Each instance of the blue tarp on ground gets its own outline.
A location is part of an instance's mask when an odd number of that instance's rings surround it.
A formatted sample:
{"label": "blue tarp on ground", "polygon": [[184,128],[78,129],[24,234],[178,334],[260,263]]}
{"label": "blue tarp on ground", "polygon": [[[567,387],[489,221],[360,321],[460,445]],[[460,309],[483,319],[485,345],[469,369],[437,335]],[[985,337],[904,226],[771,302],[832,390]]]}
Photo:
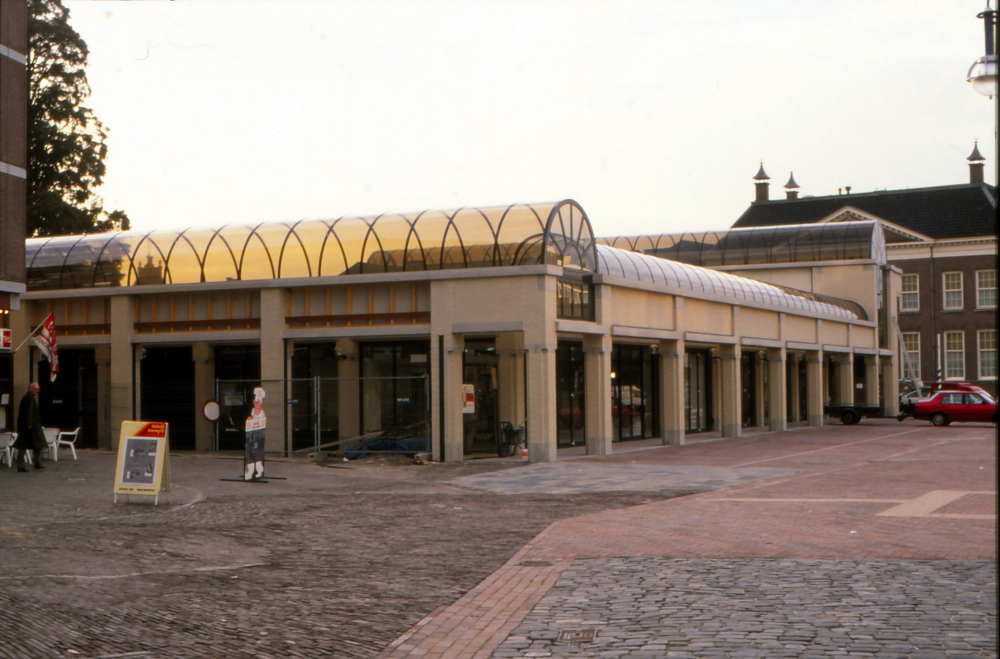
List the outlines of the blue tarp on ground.
{"label": "blue tarp on ground", "polygon": [[400,439],[382,439],[370,440],[357,447],[348,447],[344,449],[344,457],[349,460],[359,459],[373,453],[401,454],[413,458],[417,453],[427,451],[428,442],[426,437],[412,437]]}

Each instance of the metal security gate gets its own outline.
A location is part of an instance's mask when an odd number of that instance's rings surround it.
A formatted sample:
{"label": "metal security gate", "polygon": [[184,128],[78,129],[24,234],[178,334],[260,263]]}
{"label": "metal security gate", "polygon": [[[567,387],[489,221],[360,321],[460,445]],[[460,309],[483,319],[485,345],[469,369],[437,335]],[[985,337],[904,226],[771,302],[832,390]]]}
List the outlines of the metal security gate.
{"label": "metal security gate", "polygon": [[[416,377],[324,378],[269,380],[215,380],[214,394],[220,405],[220,418],[215,428],[214,450],[243,450],[244,424],[253,407],[254,391],[258,386],[265,391],[264,409],[268,417],[279,414],[284,426],[284,452],[322,451],[342,454],[350,458],[369,453],[400,453],[409,455],[430,451],[430,392],[429,376]],[[267,427],[272,428],[282,425],[269,422]]]}

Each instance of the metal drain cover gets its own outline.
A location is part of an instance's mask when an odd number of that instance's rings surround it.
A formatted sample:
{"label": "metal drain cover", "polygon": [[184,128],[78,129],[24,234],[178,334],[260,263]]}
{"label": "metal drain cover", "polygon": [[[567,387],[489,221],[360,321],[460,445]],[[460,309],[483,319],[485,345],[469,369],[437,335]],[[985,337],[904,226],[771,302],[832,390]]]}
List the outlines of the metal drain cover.
{"label": "metal drain cover", "polygon": [[558,640],[565,643],[590,643],[594,641],[596,634],[596,629],[587,629],[565,630],[559,631]]}
{"label": "metal drain cover", "polygon": [[552,566],[554,563],[554,561],[542,560],[523,560],[516,564],[520,566],[533,567]]}

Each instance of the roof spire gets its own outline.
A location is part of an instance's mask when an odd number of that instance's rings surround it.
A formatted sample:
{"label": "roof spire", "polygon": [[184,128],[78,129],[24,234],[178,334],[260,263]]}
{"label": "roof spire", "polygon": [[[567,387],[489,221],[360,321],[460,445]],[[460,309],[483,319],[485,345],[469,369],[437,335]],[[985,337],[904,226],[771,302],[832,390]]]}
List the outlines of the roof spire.
{"label": "roof spire", "polygon": [[770,177],[766,173],[763,167],[762,159],[758,173],[754,176],[753,180],[757,181],[761,181],[770,180]]}
{"label": "roof spire", "polygon": [[976,140],[973,152],[967,159],[969,163],[970,184],[984,183],[984,173],[985,159],[978,150],[978,140]]}
{"label": "roof spire", "polygon": [[975,141],[974,149],[971,155],[966,159],[971,162],[978,161],[985,161],[985,159],[978,150],[978,140]]}
{"label": "roof spire", "polygon": [[798,199],[799,190],[800,186],[795,182],[793,172],[790,172],[790,176],[788,182],[785,184],[784,188],[786,192],[786,199]]}

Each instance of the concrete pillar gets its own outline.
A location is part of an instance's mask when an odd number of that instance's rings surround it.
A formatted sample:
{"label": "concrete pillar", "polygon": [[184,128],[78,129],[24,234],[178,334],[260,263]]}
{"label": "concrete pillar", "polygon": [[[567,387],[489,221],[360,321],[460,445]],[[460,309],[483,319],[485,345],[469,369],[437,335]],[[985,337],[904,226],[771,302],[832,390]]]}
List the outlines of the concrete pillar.
{"label": "concrete pillar", "polygon": [[111,298],[110,311],[111,336],[110,353],[110,440],[112,449],[118,449],[122,421],[133,420],[133,403],[138,416],[138,401],[133,399],[133,390],[136,399],[139,395],[139,383],[135,373],[138,369],[138,359],[133,370],[133,344],[135,313],[135,298],[129,295],[117,295]]}
{"label": "concrete pillar", "polygon": [[338,435],[341,451],[346,446],[357,446],[360,433],[360,380],[360,370],[359,347],[357,342],[348,338],[337,338],[336,343],[336,351],[338,355],[337,374],[337,401]]}
{"label": "concrete pillar", "polygon": [[286,377],[286,345],[283,336],[285,326],[287,290],[283,288],[263,288],[260,297],[261,339],[261,380],[266,381],[270,380],[279,382],[261,382],[266,393],[265,404],[267,427],[265,434],[265,450],[269,452],[284,452],[291,449],[291,443],[286,431],[285,422],[288,394],[283,384]]}
{"label": "concrete pillar", "polygon": [[806,352],[807,372],[807,420],[809,426],[821,427],[823,423],[823,409],[825,402],[824,379],[824,357],[822,349],[812,352]]}
{"label": "concrete pillar", "polygon": [[586,335],[583,340],[585,383],[585,431],[587,455],[610,455],[612,451],[613,432],[611,390],[612,352],[612,343],[610,335]]}
{"label": "concrete pillar", "polygon": [[787,375],[786,366],[786,352],[785,347],[768,349],[768,366],[769,372],[768,377],[770,412],[770,430],[779,432],[787,430],[787,408],[786,379]]}
{"label": "concrete pillar", "polygon": [[[536,343],[531,341],[531,337],[526,337],[527,361],[528,401],[527,408],[529,461],[533,463],[542,462],[555,462],[557,458],[556,378],[555,369],[555,343]],[[588,408],[592,402],[588,399],[584,402]]]}
{"label": "concrete pillar", "polygon": [[787,380],[786,385],[788,389],[788,402],[791,406],[787,411],[787,419],[792,423],[802,420],[799,418],[800,400],[799,398],[800,394],[799,373],[798,356],[795,352],[787,354],[786,364]]}
{"label": "concrete pillar", "polygon": [[872,406],[877,406],[879,402],[879,378],[878,359],[877,355],[864,355],[865,373],[865,390],[867,395],[865,403]]}
{"label": "concrete pillar", "polygon": [[765,378],[765,369],[769,367],[768,363],[759,358],[759,352],[754,351],[750,358],[754,360],[754,381],[753,385],[755,389],[754,401],[755,409],[753,410],[754,422],[754,426],[760,428],[765,427],[765,420],[767,415],[765,389],[765,381],[770,378]]}
{"label": "concrete pillar", "polygon": [[836,375],[838,390],[838,402],[842,405],[854,405],[854,392],[853,353],[839,353],[834,358],[839,363],[836,371]]}
{"label": "concrete pillar", "polygon": [[684,339],[673,341],[663,341],[660,345],[660,384],[660,410],[662,442],[666,445],[683,445],[685,441],[685,431],[684,366]]}
{"label": "concrete pillar", "polygon": [[194,363],[195,413],[195,448],[199,451],[205,451],[212,450],[214,442],[214,424],[206,420],[201,412],[203,404],[214,397],[214,349],[206,342],[195,342],[192,346],[192,358]]}
{"label": "concrete pillar", "polygon": [[498,357],[498,372],[499,420],[509,422],[515,427],[522,425],[525,419],[524,364],[524,347],[523,334],[519,332],[503,332],[496,335],[496,350]]}
{"label": "concrete pillar", "polygon": [[464,461],[464,423],[463,406],[462,355],[464,347],[464,336],[449,333],[445,335],[444,358],[444,462]]}
{"label": "concrete pillar", "polygon": [[898,363],[894,357],[881,359],[881,383],[884,394],[884,408],[883,413],[888,416],[895,416],[899,414],[899,389]]}
{"label": "concrete pillar", "polygon": [[742,419],[741,406],[742,401],[740,364],[741,350],[740,345],[724,345],[719,347],[718,351],[721,358],[721,376],[718,388],[720,395],[722,414],[722,437],[741,437],[741,423]]}
{"label": "concrete pillar", "polygon": [[97,426],[97,448],[102,449],[110,449],[111,445],[110,430],[110,406],[111,402],[110,381],[110,373],[111,351],[109,345],[97,345],[95,349],[95,360],[97,368],[97,403],[98,407]]}

